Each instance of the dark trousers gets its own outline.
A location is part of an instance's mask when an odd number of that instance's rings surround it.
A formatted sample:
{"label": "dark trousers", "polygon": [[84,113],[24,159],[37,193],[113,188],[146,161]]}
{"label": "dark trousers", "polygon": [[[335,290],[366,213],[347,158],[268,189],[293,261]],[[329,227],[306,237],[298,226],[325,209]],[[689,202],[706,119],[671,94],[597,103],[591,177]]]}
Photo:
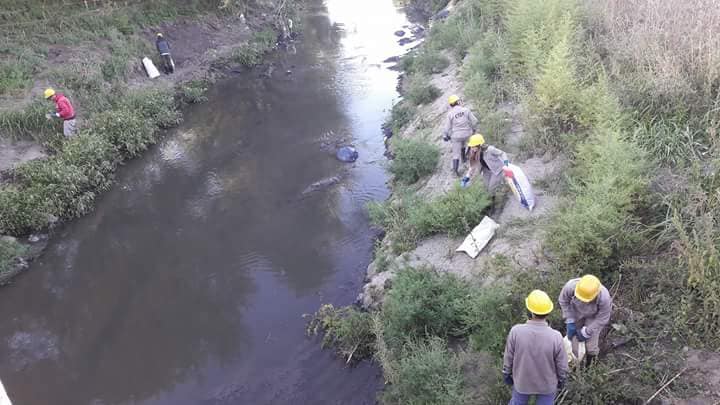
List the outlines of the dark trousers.
{"label": "dark trousers", "polygon": [[175,67],[174,62],[170,54],[162,54],[161,57],[162,63],[162,67],[163,71],[167,74],[174,73],[175,69]]}

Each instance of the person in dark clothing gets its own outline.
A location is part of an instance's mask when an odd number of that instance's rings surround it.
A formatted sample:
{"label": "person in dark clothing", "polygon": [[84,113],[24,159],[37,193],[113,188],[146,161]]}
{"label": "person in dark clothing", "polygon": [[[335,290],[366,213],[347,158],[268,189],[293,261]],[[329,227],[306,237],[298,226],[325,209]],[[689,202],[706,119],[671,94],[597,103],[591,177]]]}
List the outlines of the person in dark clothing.
{"label": "person in dark clothing", "polygon": [[162,68],[165,73],[168,74],[174,73],[175,67],[174,62],[170,53],[170,46],[169,42],[165,39],[162,33],[157,33],[156,47],[161,57],[162,63]]}

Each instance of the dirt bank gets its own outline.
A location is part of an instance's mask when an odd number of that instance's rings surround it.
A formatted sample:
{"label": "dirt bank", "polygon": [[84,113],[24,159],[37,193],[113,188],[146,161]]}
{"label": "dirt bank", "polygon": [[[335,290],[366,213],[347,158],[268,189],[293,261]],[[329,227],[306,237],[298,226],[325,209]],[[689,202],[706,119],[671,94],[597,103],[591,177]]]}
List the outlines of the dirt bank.
{"label": "dirt bank", "polygon": [[[537,156],[521,151],[521,146],[526,135],[521,119],[522,112],[516,104],[507,104],[499,107],[508,122],[506,134],[486,134],[486,140],[503,148],[508,154],[512,163],[522,168],[529,177],[537,197],[537,204],[532,212],[527,211],[508,191],[507,197],[501,205],[493,210],[489,216],[500,225],[496,235],[476,259],[471,259],[467,254],[454,251],[465,238],[454,238],[441,234],[420,241],[417,247],[409,252],[383,259],[391,261],[386,271],[378,272],[378,261],[371,263],[367,272],[367,282],[357,300],[365,308],[378,309],[382,301],[385,291],[398,270],[406,266],[432,268],[437,271],[451,273],[467,278],[482,279],[486,284],[503,275],[493,270],[495,263],[503,263],[505,271],[548,270],[549,263],[542,250],[543,228],[551,213],[556,209],[559,197],[548,186],[564,169],[563,157]],[[430,141],[441,149],[440,165],[432,175],[423,180],[418,192],[424,199],[445,194],[458,184],[459,180],[451,170],[451,155],[450,144],[442,141],[441,131],[447,107],[447,100],[450,95],[464,95],[458,65],[453,63],[442,72],[432,75],[431,83],[441,91],[440,96],[431,104],[420,107],[415,119],[397,136],[402,139],[416,139],[424,133],[421,129],[431,122]],[[498,145],[497,140],[503,140],[506,145]],[[392,242],[384,239],[383,244],[387,246]]]}

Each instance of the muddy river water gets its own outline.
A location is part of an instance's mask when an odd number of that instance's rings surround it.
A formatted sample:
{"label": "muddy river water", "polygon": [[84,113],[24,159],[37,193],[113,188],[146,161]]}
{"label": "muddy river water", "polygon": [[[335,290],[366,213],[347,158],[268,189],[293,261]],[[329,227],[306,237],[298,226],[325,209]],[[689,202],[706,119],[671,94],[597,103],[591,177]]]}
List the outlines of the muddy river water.
{"label": "muddy river water", "polygon": [[[408,23],[392,0],[331,0],[311,2],[301,38],[292,49],[271,56],[275,69],[268,78],[259,70],[231,76],[211,88],[208,102],[186,110],[185,123],[144,156],[121,168],[115,188],[102,196],[95,212],[66,226],[53,237],[44,255],[0,295],[0,375],[15,405],[140,404],[373,404],[382,381],[379,369],[367,362],[351,368],[306,335],[303,314],[313,312],[323,302],[346,305],[354,301],[371,257],[374,236],[369,227],[365,203],[387,197],[381,124],[394,98],[397,75],[381,61],[404,52],[393,33]],[[361,156],[350,165],[335,160],[334,147],[348,143],[356,146]],[[340,176],[316,189],[308,185],[335,176]]]}

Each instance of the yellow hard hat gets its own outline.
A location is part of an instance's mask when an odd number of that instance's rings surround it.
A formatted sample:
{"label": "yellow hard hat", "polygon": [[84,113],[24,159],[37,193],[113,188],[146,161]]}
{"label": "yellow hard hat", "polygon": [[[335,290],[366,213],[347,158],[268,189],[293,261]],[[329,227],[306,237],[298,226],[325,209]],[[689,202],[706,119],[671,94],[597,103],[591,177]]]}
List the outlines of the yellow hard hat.
{"label": "yellow hard hat", "polygon": [[50,88],[47,88],[44,92],[44,98],[47,99],[55,95],[55,93],[54,89]]}
{"label": "yellow hard hat", "polygon": [[532,313],[538,315],[547,315],[552,311],[554,307],[553,303],[548,294],[543,291],[539,290],[533,290],[528,296],[525,301],[527,309]]}
{"label": "yellow hard hat", "polygon": [[596,276],[592,275],[585,275],[578,281],[575,287],[575,297],[581,301],[586,303],[590,302],[596,298],[600,292],[601,284],[600,280]]}
{"label": "yellow hard hat", "polygon": [[449,104],[452,105],[456,104],[460,99],[457,95],[451,95],[448,100]]}
{"label": "yellow hard hat", "polygon": [[468,145],[470,147],[474,147],[483,145],[485,142],[483,135],[479,134],[474,134],[469,138]]}

